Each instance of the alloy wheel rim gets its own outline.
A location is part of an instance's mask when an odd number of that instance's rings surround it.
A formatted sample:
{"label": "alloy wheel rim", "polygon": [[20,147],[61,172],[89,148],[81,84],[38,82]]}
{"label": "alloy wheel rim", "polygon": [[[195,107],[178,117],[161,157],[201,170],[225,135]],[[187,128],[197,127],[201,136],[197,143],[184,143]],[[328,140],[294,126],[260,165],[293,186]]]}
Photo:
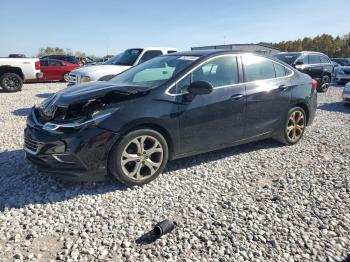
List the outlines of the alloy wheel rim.
{"label": "alloy wheel rim", "polygon": [[6,88],[10,90],[14,90],[18,89],[20,85],[20,82],[17,78],[13,76],[10,76],[4,79],[4,84]]}
{"label": "alloy wheel rim", "polygon": [[323,78],[322,89],[324,90],[328,89],[330,82],[330,78],[328,76],[324,76]]}
{"label": "alloy wheel rim", "polygon": [[125,147],[122,153],[121,160],[121,166],[123,171],[125,175],[132,179],[140,181],[150,177],[154,175],[159,169],[163,161],[163,157],[164,153],[163,148],[161,144],[155,137],[151,136],[143,135],[145,136],[139,136],[130,141]]}
{"label": "alloy wheel rim", "polygon": [[298,110],[296,111],[295,111],[290,115],[287,126],[287,135],[291,142],[297,142],[301,137],[305,128],[305,118],[304,113]]}

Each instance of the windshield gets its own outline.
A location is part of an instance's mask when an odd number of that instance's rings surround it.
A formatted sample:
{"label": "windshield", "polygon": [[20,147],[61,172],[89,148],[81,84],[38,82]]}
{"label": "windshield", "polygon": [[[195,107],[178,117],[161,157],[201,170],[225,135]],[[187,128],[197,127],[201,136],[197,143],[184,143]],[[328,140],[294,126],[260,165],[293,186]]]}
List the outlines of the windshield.
{"label": "windshield", "polygon": [[276,57],[276,58],[290,65],[292,65],[300,55],[301,54],[278,54],[274,56]]}
{"label": "windshield", "polygon": [[135,62],[141,53],[142,53],[143,49],[128,49],[122,53],[113,57],[105,62],[104,63],[104,64],[109,65],[119,65],[130,66],[134,65]]}
{"label": "windshield", "polygon": [[144,87],[149,88],[149,87],[153,88],[158,86],[164,83],[171,78],[189,66],[200,57],[192,56],[180,56],[170,55],[168,56],[161,56],[150,60],[134,67],[118,75],[110,80],[111,82],[116,83],[135,85]]}

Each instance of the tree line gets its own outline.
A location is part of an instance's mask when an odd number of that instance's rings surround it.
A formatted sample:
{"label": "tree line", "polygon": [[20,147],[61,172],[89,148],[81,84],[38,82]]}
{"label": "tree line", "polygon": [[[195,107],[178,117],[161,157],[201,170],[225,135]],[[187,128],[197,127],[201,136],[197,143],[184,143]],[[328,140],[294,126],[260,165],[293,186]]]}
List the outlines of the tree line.
{"label": "tree line", "polygon": [[[86,52],[77,51],[73,52],[73,50],[69,48],[65,48],[65,49],[57,47],[45,47],[47,48],[41,47],[38,52],[36,57],[40,57],[46,55],[73,55],[77,57],[85,58],[87,55],[84,53]],[[90,58],[94,58],[95,56],[93,55],[89,56]]]}
{"label": "tree line", "polygon": [[[350,57],[350,33],[346,34],[347,35],[333,37],[332,35],[326,34],[319,35],[315,37],[306,37],[292,41],[284,41],[277,43],[262,43],[265,44],[271,45],[284,52],[303,51],[314,51],[321,52],[326,54],[330,57]],[[76,55],[74,56],[85,58],[86,56],[85,52],[78,51],[74,52],[70,48],[48,47],[45,48],[41,47],[37,55],[39,57],[45,55],[55,54],[64,55]],[[94,55],[89,55],[90,58],[94,58]]]}
{"label": "tree line", "polygon": [[271,45],[279,49],[284,52],[301,51],[314,51],[321,52],[328,55],[330,57],[350,57],[350,33],[346,34],[347,35],[333,37],[332,35],[326,34],[319,35],[313,38],[306,37],[302,39],[298,39],[293,41],[284,41],[277,43]]}

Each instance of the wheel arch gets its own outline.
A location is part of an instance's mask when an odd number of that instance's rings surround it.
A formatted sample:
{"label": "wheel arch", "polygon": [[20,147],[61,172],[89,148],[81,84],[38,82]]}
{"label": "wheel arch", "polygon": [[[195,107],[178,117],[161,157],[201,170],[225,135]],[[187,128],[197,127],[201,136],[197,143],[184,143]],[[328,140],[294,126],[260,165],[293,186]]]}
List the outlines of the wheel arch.
{"label": "wheel arch", "polygon": [[[154,130],[158,132],[163,136],[167,143],[169,155],[168,158],[172,160],[175,150],[174,140],[169,130],[162,125],[158,123],[152,122],[147,122],[149,121],[145,122],[139,122],[132,124],[134,125],[129,125],[121,130],[120,135],[116,141],[112,144],[114,145],[120,141],[125,135],[132,131],[138,130],[141,129],[150,129]],[[110,152],[111,148],[109,151]]]}
{"label": "wheel arch", "polygon": [[8,65],[3,65],[5,66],[0,66],[0,78],[3,74],[8,73],[14,73],[20,76],[22,80],[24,80],[24,76],[22,71],[21,68],[17,67],[10,66]]}
{"label": "wheel arch", "polygon": [[309,122],[309,118],[310,114],[309,114],[310,112],[308,107],[306,103],[300,102],[298,102],[294,104],[291,107],[291,108],[296,107],[300,107],[305,111],[306,117],[306,123],[308,126]]}

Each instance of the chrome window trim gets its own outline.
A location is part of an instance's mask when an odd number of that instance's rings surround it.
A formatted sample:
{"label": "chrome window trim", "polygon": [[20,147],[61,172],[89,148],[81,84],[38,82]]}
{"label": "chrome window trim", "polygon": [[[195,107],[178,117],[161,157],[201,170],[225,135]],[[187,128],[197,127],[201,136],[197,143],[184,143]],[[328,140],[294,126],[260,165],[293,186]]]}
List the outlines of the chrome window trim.
{"label": "chrome window trim", "polygon": [[[168,91],[189,75],[195,70],[205,63],[210,61],[216,58],[228,56],[237,57],[248,55],[251,55],[250,53],[243,53],[241,54],[225,54],[212,57],[202,62],[178,80],[173,83],[166,89],[165,94],[171,96],[179,96],[183,95],[188,94],[188,92],[179,94],[173,94]],[[266,79],[250,81],[246,82],[242,82],[234,84],[214,87],[214,89],[218,89],[227,87],[231,87],[240,85],[244,84],[248,84],[256,82],[271,80],[291,77],[295,74],[294,70],[292,70],[288,68],[284,65],[279,62],[269,58],[253,54],[252,55],[253,55],[267,59],[274,63],[278,64],[282,66],[286,69],[292,73],[285,76]],[[242,64],[244,66],[243,61]]]}

